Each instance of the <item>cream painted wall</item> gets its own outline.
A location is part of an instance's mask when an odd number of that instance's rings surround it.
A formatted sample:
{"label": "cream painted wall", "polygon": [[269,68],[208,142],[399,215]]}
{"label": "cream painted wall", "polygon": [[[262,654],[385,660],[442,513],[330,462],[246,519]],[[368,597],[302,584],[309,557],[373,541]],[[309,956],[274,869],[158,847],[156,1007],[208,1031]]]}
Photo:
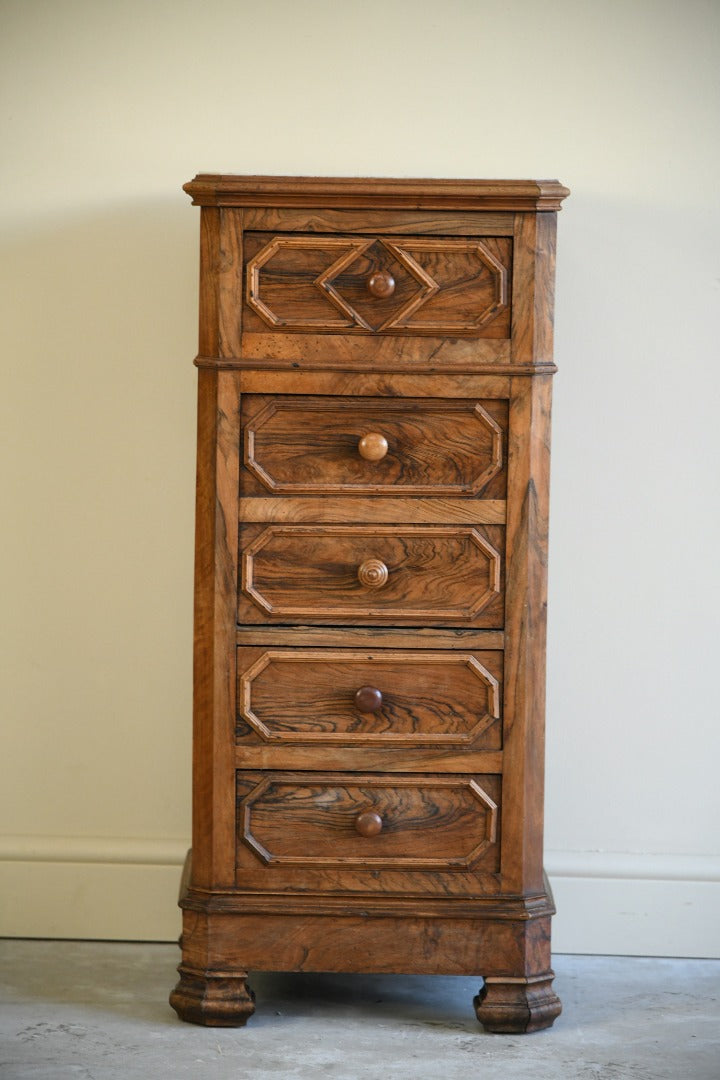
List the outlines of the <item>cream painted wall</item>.
{"label": "cream painted wall", "polygon": [[173,938],[179,864],[189,836],[191,597],[198,214],[179,187],[197,171],[468,177],[558,177],[574,190],[559,219],[559,240],[548,709],[547,859],[560,908],[555,941],[558,950],[719,955],[720,874],[717,693],[719,508],[718,504],[720,7],[712,0],[591,2],[452,0],[429,6],[410,0],[205,0],[5,0],[0,9],[1,139],[3,151],[2,288],[3,581],[0,932],[44,936]]}

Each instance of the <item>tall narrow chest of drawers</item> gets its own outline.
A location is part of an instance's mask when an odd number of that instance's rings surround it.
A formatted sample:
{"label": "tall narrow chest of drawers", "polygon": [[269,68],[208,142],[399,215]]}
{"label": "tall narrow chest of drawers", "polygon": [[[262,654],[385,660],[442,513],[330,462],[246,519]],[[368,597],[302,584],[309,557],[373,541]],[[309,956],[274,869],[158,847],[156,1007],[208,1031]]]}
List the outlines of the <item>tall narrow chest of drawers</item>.
{"label": "tall narrow chest of drawers", "polygon": [[561,1010],[550,967],[550,918],[554,910],[542,866],[545,628],[553,287],[556,213],[568,191],[555,181],[416,181],[199,175],[184,188],[201,208],[200,329],[195,613],[193,839],[180,894],[184,920],[180,980],[170,999],[182,1019],[210,1025],[242,1025],[255,1010],[248,970],[473,974],[484,980],[474,1008],[488,1030],[516,1033],[550,1025]]}

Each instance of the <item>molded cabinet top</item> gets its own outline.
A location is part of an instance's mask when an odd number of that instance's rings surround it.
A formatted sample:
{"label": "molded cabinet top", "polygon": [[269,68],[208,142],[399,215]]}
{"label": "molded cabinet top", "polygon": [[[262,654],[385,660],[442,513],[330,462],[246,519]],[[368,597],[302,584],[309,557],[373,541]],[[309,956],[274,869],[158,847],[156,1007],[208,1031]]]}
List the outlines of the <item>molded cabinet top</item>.
{"label": "molded cabinet top", "polygon": [[556,180],[392,179],[386,178],[282,177],[199,174],[183,188],[192,198],[195,205],[222,206],[394,208],[415,209],[551,211],[559,210],[563,199],[569,195],[569,190]]}

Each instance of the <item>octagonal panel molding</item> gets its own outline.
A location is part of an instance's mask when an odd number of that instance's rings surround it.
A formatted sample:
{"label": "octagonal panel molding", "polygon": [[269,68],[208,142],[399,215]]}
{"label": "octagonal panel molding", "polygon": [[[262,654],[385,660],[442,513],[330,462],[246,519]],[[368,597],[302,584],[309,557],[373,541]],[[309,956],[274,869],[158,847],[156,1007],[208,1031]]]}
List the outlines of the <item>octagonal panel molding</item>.
{"label": "octagonal panel molding", "polygon": [[[458,525],[336,526],[269,525],[242,552],[241,590],[262,612],[274,618],[304,619],[383,618],[405,622],[419,620],[447,620],[470,622],[501,592],[501,555],[475,527]],[[388,569],[388,579],[381,589],[369,590],[358,583],[358,568],[369,558],[380,559]]]}
{"label": "octagonal panel molding", "polygon": [[[295,236],[276,236],[249,258],[246,268],[246,303],[272,330],[383,333],[468,334],[480,332],[508,306],[509,267],[490,249],[489,243],[477,238],[387,238]],[[378,299],[368,293],[367,283],[373,272],[388,272],[396,283],[391,295]]]}
{"label": "octagonal panel molding", "polygon": [[[290,397],[273,399],[244,425],[244,464],[266,489],[275,494],[307,494],[476,495],[501,471],[503,464],[503,430],[479,402],[463,401],[422,402],[421,411],[414,400],[404,401],[349,398]],[[382,461],[365,462],[358,454],[357,443],[365,432],[378,429],[384,434],[391,449]]]}
{"label": "octagonal panel molding", "polygon": [[[267,650],[249,668],[238,674],[238,708],[240,716],[265,743],[327,745],[464,746],[474,744],[500,716],[500,687],[497,679],[472,654],[447,652],[389,651],[372,654],[347,650],[284,650]],[[360,714],[354,703],[354,690],[368,681],[382,688],[382,707],[372,716]],[[271,685],[263,691],[259,705],[253,701],[254,686],[266,671]],[[431,690],[424,682],[428,669],[433,669]],[[471,679],[461,677],[469,671]]]}
{"label": "octagonal panel molding", "polygon": [[[417,279],[421,285],[421,292],[381,328],[385,330],[408,330],[417,329],[438,334],[468,331],[481,328],[489,323],[507,306],[508,290],[507,269],[490,251],[482,241],[477,239],[461,240],[411,239],[401,243],[385,241],[386,245]],[[457,260],[462,254],[470,261],[475,261],[479,272],[486,271],[491,283],[491,297],[475,313],[453,317],[438,315],[419,320],[421,309],[442,288],[416,257],[432,256],[434,262]]]}
{"label": "octagonal panel molding", "polygon": [[[246,302],[271,328],[289,330],[346,330],[354,328],[370,329],[358,315],[342,300],[327,282],[338,274],[372,244],[372,240],[332,237],[280,237],[273,239],[248,262],[246,269]],[[328,315],[319,315],[308,312],[294,318],[289,318],[278,315],[263,297],[261,274],[262,269],[280,256],[304,252],[326,252],[329,256],[336,255],[329,267],[316,277],[313,283],[317,289],[345,318],[332,320]],[[296,280],[301,277],[299,269],[286,272],[286,295],[291,290]]]}
{"label": "octagonal panel molding", "polygon": [[[404,869],[432,871],[469,871],[496,840],[498,824],[498,804],[481,785],[480,778],[361,775],[333,774],[281,773],[265,775],[246,795],[239,797],[237,811],[238,839],[267,867],[315,868]],[[369,839],[359,835],[354,826],[357,816],[370,810],[378,814],[382,821],[381,833]]]}

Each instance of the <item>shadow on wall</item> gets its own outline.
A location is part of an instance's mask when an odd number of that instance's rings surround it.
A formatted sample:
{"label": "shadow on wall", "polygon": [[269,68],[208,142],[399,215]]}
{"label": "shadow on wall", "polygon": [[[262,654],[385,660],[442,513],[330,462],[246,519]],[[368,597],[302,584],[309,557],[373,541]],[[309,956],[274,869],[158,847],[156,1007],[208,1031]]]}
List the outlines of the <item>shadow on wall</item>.
{"label": "shadow on wall", "polygon": [[[12,452],[5,489],[13,524],[4,561],[6,584],[2,586],[12,632],[4,648],[12,752],[6,764],[13,831],[19,834],[178,835],[186,830],[187,794],[175,781],[189,754],[193,507],[195,440],[195,371],[191,363],[197,347],[197,216],[180,190],[166,201],[113,206],[22,221],[3,240],[0,286],[8,302],[2,330],[7,364],[2,393],[8,414],[3,423]],[[120,803],[133,748],[142,748],[132,766],[134,798]],[[177,749],[179,717],[189,741]]]}
{"label": "shadow on wall", "polygon": [[[195,344],[197,264],[197,216],[190,213],[183,193],[170,202],[109,207],[82,216],[74,211],[61,220],[42,217],[11,234],[6,242],[7,291],[11,298],[9,330],[15,329],[24,360],[34,353],[41,364],[46,354],[37,350],[51,345],[54,356],[60,353],[74,373],[86,364],[99,374],[109,374],[121,358],[127,368],[136,368],[140,359],[153,354],[157,363],[176,362]],[[46,375],[55,367],[47,356]]]}
{"label": "shadow on wall", "polygon": [[4,388],[8,400],[10,445],[24,448],[22,459],[14,464],[10,479],[18,488],[18,539],[32,547],[38,538],[22,529],[37,526],[39,508],[23,496],[28,490],[43,491],[42,521],[53,515],[56,545],[65,543],[72,568],[73,552],[84,546],[90,572],[98,541],[113,539],[113,555],[122,558],[117,542],[138,530],[132,514],[150,513],[155,537],[178,537],[177,514],[191,512],[195,446],[195,372],[191,364],[197,348],[197,221],[182,194],[172,203],[118,207],[82,216],[70,214],[62,221],[38,221],[37,227],[18,230],[5,247],[3,291],[9,302],[4,324],[7,354],[12,360]]}

